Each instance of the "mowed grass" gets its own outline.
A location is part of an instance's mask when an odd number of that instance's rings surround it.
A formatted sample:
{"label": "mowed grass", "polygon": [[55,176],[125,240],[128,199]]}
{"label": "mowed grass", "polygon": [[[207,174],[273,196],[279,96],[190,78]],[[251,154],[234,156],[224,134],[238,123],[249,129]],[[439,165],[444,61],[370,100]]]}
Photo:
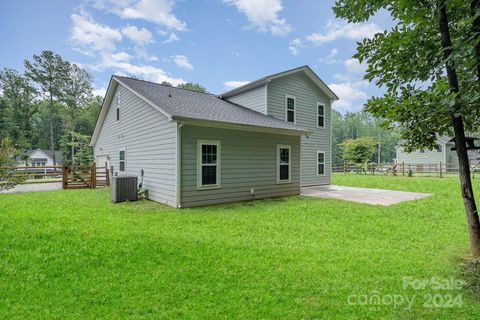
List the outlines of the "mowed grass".
{"label": "mowed grass", "polygon": [[[415,279],[461,279],[460,265],[468,254],[468,232],[457,180],[452,178],[420,178],[350,175],[336,174],[333,182],[337,184],[434,193],[433,197],[386,207],[335,200],[295,197],[190,209],[175,210],[149,201],[114,205],[110,203],[108,190],[67,190],[38,193],[0,195],[0,319],[175,319],[343,319],[347,318],[374,319],[382,318],[409,319],[477,319],[480,311],[480,304],[469,290],[441,290],[428,286],[423,290],[403,289],[403,278],[409,276]],[[438,302],[434,308],[424,305],[428,294],[462,296],[461,304],[444,308]],[[386,297],[395,295],[414,299],[410,309],[406,303],[395,306]],[[372,300],[366,305],[356,298],[364,296],[385,298],[382,303]],[[479,183],[475,182],[475,189],[480,197]]]}

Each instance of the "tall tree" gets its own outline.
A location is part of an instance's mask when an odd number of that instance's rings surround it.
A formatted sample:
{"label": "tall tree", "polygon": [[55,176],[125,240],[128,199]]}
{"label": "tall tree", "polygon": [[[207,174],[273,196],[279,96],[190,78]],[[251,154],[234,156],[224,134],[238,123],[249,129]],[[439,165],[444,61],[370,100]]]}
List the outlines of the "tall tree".
{"label": "tall tree", "polygon": [[61,56],[51,51],[44,51],[39,55],[34,55],[32,61],[26,60],[24,62],[26,75],[40,86],[41,91],[49,101],[50,115],[49,132],[50,130],[50,149],[53,155],[53,159],[56,164],[55,153],[55,107],[54,103],[59,100],[62,88],[63,88],[68,77],[69,64],[63,60]]}
{"label": "tall tree", "polygon": [[208,93],[207,89],[201,85],[197,83],[192,83],[188,82],[186,83],[182,83],[177,85],[178,88],[186,89],[190,90],[204,93]]}
{"label": "tall tree", "polygon": [[1,117],[7,122],[1,130],[5,131],[4,135],[9,137],[16,146],[22,149],[30,148],[32,137],[31,117],[35,112],[34,101],[36,94],[36,90],[30,83],[28,78],[11,69],[5,69],[0,72],[0,88],[3,92],[3,101],[5,112]]}
{"label": "tall tree", "polygon": [[75,137],[78,137],[75,133],[76,125],[76,120],[82,110],[92,98],[93,94],[92,81],[92,77],[87,71],[75,64],[69,64],[68,76],[61,91],[61,99],[66,105],[66,109],[69,119],[69,126],[71,131],[70,136],[71,140],[70,143],[71,149],[70,153],[72,165],[75,165]]}
{"label": "tall tree", "polygon": [[385,119],[385,126],[391,128],[398,126],[407,151],[417,148],[433,148],[437,134],[454,134],[457,153],[459,160],[461,192],[469,226],[471,251],[474,257],[480,256],[480,225],[470,177],[465,137],[465,130],[474,131],[479,130],[480,122],[478,86],[473,67],[474,53],[473,42],[461,41],[466,37],[472,37],[472,30],[470,26],[469,3],[461,0],[427,0],[423,1],[413,0],[336,0],[334,11],[337,16],[346,19],[350,22],[364,22],[381,9],[387,10],[393,18],[396,24],[392,29],[363,40],[359,45],[355,57],[367,63],[366,78],[386,87],[386,94],[380,98],[372,98],[367,102],[366,110]]}

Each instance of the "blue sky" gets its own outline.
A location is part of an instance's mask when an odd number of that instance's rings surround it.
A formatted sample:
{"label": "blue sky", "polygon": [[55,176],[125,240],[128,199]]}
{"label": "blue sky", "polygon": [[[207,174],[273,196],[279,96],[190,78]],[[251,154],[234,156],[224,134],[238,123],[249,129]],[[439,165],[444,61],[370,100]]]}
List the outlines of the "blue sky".
{"label": "blue sky", "polygon": [[80,64],[93,74],[96,92],[102,95],[112,74],[133,75],[146,80],[156,81],[183,82],[197,82],[205,86],[210,92],[218,94],[248,81],[287,69],[307,64],[342,98],[333,105],[340,112],[361,110],[363,103],[372,95],[382,94],[382,90],[363,80],[364,67],[350,57],[355,53],[356,42],[386,28],[391,23],[385,15],[379,15],[372,21],[362,24],[348,24],[335,18],[331,9],[334,0],[309,1],[305,0],[81,0],[75,1],[55,0],[3,1],[0,5],[0,35],[3,43],[0,52],[0,68],[13,68],[23,72],[23,60],[48,49],[58,53],[68,60]]}

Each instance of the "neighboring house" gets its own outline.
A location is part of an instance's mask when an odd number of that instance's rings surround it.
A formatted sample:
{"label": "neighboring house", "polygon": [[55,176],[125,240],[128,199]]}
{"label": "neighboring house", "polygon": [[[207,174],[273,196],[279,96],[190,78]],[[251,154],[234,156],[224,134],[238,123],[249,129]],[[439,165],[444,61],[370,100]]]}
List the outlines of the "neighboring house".
{"label": "neighboring house", "polygon": [[[455,147],[454,139],[446,136],[439,136],[437,139],[437,145],[433,150],[423,149],[415,150],[409,153],[405,152],[400,143],[396,148],[396,163],[415,164],[437,164],[441,163],[447,166],[448,169],[458,169],[458,158],[455,150],[451,149]],[[477,151],[473,150],[468,150],[470,165],[480,163],[480,156]],[[467,137],[467,143],[472,145],[475,138]]]}
{"label": "neighboring house", "polygon": [[56,163],[54,163],[53,156],[51,150],[43,150],[38,148],[33,150],[27,150],[26,154],[27,154],[28,158],[25,165],[30,166],[50,166],[62,164],[62,154],[60,150],[55,150],[55,155]]}
{"label": "neighboring house", "polygon": [[114,175],[136,175],[149,191],[149,199],[175,207],[187,207],[218,203],[299,194],[301,186],[321,185],[330,183],[331,163],[331,102],[338,98],[308,66],[304,66],[263,78],[219,96],[197,92],[119,76],[112,76],[91,141],[97,163],[107,163]]}

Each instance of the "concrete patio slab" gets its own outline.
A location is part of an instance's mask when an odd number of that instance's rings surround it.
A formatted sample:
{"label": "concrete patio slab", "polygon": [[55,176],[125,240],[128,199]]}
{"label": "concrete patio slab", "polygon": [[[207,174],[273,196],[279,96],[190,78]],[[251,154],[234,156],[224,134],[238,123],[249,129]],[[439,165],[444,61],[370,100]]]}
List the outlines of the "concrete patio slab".
{"label": "concrete patio slab", "polygon": [[306,187],[301,189],[301,195],[320,198],[330,198],[369,204],[387,206],[403,202],[425,198],[433,194],[410,192],[398,191],[381,189],[365,188],[351,187],[332,185],[324,185],[326,186]]}
{"label": "concrete patio slab", "polygon": [[31,192],[49,191],[62,189],[62,182],[53,182],[51,183],[42,183],[24,184],[18,185],[11,189],[7,190],[0,191],[0,194],[12,193]]}

